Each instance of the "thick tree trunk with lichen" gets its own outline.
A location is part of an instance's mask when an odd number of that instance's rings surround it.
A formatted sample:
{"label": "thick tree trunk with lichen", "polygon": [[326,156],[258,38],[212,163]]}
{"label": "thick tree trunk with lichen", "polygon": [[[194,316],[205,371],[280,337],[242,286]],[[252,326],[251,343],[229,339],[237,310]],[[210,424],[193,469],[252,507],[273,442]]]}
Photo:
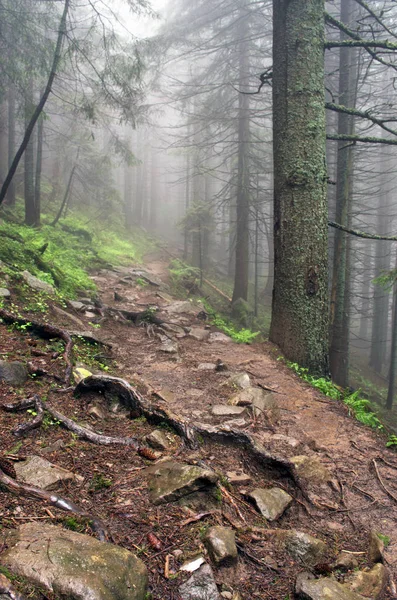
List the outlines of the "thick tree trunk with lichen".
{"label": "thick tree trunk with lichen", "polygon": [[269,338],[279,346],[287,358],[320,375],[328,375],[328,288],[327,209],[325,146],[324,71],[324,0],[273,0],[273,98],[275,191],[274,196],[274,234],[275,264],[272,320]]}

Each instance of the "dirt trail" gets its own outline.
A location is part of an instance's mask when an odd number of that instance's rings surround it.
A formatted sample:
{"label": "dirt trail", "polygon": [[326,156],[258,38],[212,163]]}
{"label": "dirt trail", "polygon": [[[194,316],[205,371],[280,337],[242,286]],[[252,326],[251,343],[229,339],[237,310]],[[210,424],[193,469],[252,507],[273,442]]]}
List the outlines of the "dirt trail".
{"label": "dirt trail", "polygon": [[[334,473],[343,488],[344,506],[341,510],[350,510],[352,528],[367,530],[374,527],[391,537],[391,542],[387,551],[388,563],[397,569],[397,504],[381,489],[372,460],[384,458],[392,467],[379,460],[382,480],[397,498],[397,460],[394,453],[385,448],[385,439],[351,417],[347,408],[340,403],[327,398],[303,382],[278,360],[278,350],[270,343],[247,345],[218,342],[201,342],[188,337],[178,340],[180,362],[159,351],[158,339],[150,338],[142,328],[130,330],[112,325],[106,335],[114,344],[119,369],[127,379],[137,374],[167,399],[167,405],[175,412],[195,422],[220,423],[210,412],[213,405],[226,402],[232,391],[220,385],[229,374],[198,370],[201,363],[214,363],[220,358],[231,372],[248,372],[253,384],[261,384],[275,391],[274,395],[277,405],[277,418],[275,423],[265,419],[247,422],[242,429],[249,432],[260,442],[265,444],[270,432],[287,436],[303,444],[304,453],[316,456]],[[152,303],[164,308],[169,302],[158,297],[153,286],[140,290],[134,287],[135,305],[143,306]],[[166,283],[168,282],[167,262],[155,256],[147,260],[145,269]],[[98,276],[94,279],[101,289],[104,302],[111,304],[114,287],[109,279]],[[181,320],[188,326],[201,328],[204,324],[194,316],[198,310],[193,308],[192,313]],[[331,512],[322,516],[324,526],[338,515]],[[167,314],[161,311],[160,316]]]}
{"label": "dirt trail", "polygon": [[[237,430],[247,433],[267,451],[282,457],[306,456],[327,468],[333,480],[324,482],[317,472],[307,496],[286,474],[262,467],[245,450],[207,440],[199,450],[184,449],[177,440],[169,454],[187,462],[204,461],[219,472],[242,470],[253,478],[250,487],[281,486],[295,498],[293,505],[277,523],[277,527],[304,531],[326,541],[331,561],[341,548],[358,553],[364,567],[369,533],[371,529],[390,537],[384,560],[395,577],[397,573],[397,500],[397,461],[396,454],[385,448],[385,438],[354,420],[344,405],[325,397],[303,382],[279,361],[277,349],[269,343],[246,345],[238,344],[217,335],[217,330],[198,317],[200,305],[173,298],[168,287],[168,260],[155,254],[147,258],[141,274],[138,267],[101,271],[93,275],[102,304],[131,311],[143,311],[149,306],[158,306],[158,317],[195,332],[199,330],[205,339],[201,341],[179,329],[173,333],[149,326],[136,326],[120,318],[108,316],[100,320],[100,328],[92,330],[97,337],[112,344],[112,373],[137,385],[148,398],[154,398],[165,408],[196,425]],[[67,485],[64,494],[107,522],[115,543],[141,554],[149,569],[151,591],[155,600],[179,600],[180,577],[177,572],[178,558],[170,558],[175,577],[164,577],[164,554],[145,546],[146,535],[154,530],[170,551],[182,548],[186,557],[197,551],[202,523],[184,525],[186,517],[179,505],[150,506],[144,472],[145,460],[126,448],[97,446],[71,438],[69,432],[52,427],[30,433],[24,440],[22,454],[42,454],[50,460],[83,476],[85,481],[78,487]],[[239,538],[249,551],[240,558],[237,569],[217,570],[216,579],[219,586],[229,584],[244,598],[267,598],[278,600],[291,596],[296,575],[303,568],[269,542],[252,539],[245,534]],[[228,381],[232,373],[249,374],[253,386],[273,390],[268,405],[254,417],[249,410],[238,416],[217,417],[212,413],[215,405],[231,406],[227,403],[238,390]],[[62,365],[53,356],[53,349],[36,339],[26,339],[0,325],[0,350],[11,357],[28,356],[31,348],[49,372],[58,372]],[[16,526],[20,519],[64,520],[64,515],[50,515],[34,501],[27,501],[21,510],[18,498],[12,499],[0,490],[1,517]],[[240,486],[233,497],[240,511],[225,497],[225,508],[208,517],[206,524],[228,524],[240,521],[241,514],[252,527],[258,524],[258,513],[245,502],[244,489]],[[149,424],[112,415],[94,423],[94,428],[110,435],[143,437],[153,429]],[[59,411],[83,422],[87,420],[87,404],[98,401],[92,394],[77,400],[71,394],[55,394],[43,383],[39,394],[48,393],[51,402]],[[9,451],[16,442],[11,433],[16,425],[26,421],[27,415],[5,414],[0,424],[0,450]],[[90,329],[94,316],[69,308],[68,312],[81,322],[81,329]],[[113,482],[111,487],[93,492],[89,482],[99,474]],[[9,401],[20,396],[21,390],[11,390],[0,381],[0,400]],[[68,316],[54,309],[49,318],[60,325],[74,329]],[[269,556],[276,562],[280,575],[276,577],[273,571],[262,567],[260,560],[269,561]],[[215,364],[219,358],[229,370],[218,372],[205,363]],[[33,380],[25,386],[24,394],[37,393],[37,383]],[[142,284],[146,276],[161,285]],[[381,598],[393,598],[389,589]]]}

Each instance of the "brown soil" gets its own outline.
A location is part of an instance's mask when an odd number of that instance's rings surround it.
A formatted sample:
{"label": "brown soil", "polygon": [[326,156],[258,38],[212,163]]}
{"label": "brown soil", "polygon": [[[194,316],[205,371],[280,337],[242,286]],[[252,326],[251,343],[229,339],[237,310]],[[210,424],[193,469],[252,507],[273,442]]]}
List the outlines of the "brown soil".
{"label": "brown soil", "polygon": [[[303,530],[327,542],[330,563],[341,549],[364,553],[357,556],[365,566],[369,531],[373,529],[391,538],[384,559],[394,575],[397,571],[397,504],[382,488],[374,468],[374,458],[385,486],[397,498],[397,459],[395,453],[385,448],[385,437],[363,426],[352,418],[343,404],[325,397],[304,383],[277,359],[278,349],[268,343],[245,345],[215,342],[199,342],[188,337],[178,340],[180,360],[159,350],[160,342],[151,328],[140,327],[112,318],[105,318],[97,330],[88,324],[94,320],[67,308],[99,338],[113,344],[111,356],[98,347],[99,362],[110,365],[109,372],[136,384],[144,394],[158,394],[173,412],[195,423],[220,424],[210,411],[214,404],[226,403],[235,390],[225,383],[231,371],[249,372],[252,383],[272,389],[277,400],[277,417],[266,415],[257,419],[248,419],[242,428],[264,444],[270,432],[297,439],[297,453],[316,456],[333,474],[340,484],[339,509],[320,508],[310,504],[287,474],[260,466],[242,449],[206,441],[196,452],[185,447],[177,437],[169,454],[187,462],[203,461],[221,474],[240,469],[252,476],[252,484],[233,488],[215,507],[212,514],[192,523],[186,523],[193,514],[176,503],[155,507],[149,503],[145,472],[148,461],[129,448],[97,446],[74,439],[70,432],[53,425],[29,433],[18,443],[12,432],[18,424],[32,418],[27,414],[0,413],[0,453],[38,454],[83,476],[84,482],[66,486],[61,493],[102,519],[109,528],[114,542],[138,554],[148,567],[151,591],[155,600],[179,600],[178,588],[187,575],[178,571],[181,562],[202,548],[201,537],[205,528],[214,523],[239,527],[238,539],[245,551],[239,558],[238,567],[215,570],[217,584],[228,584],[240,592],[243,599],[266,598],[277,600],[292,598],[295,577],[303,567],[270,542],[244,527],[268,526],[241,492],[250,487],[266,487],[272,482],[285,489],[297,500],[277,523],[278,528]],[[103,421],[96,421],[87,416],[87,405],[94,395],[74,398],[72,393],[55,393],[54,386],[63,387],[49,377],[32,378],[23,389],[13,389],[0,382],[0,403],[22,398],[35,393],[48,398],[58,410],[80,422],[89,423],[96,431],[110,435],[143,437],[153,429],[148,423],[113,414]],[[31,361],[53,374],[62,376],[64,369],[62,357],[53,357],[62,347],[56,340],[46,341],[0,324],[0,358]],[[124,274],[97,273],[93,276],[104,304],[123,307],[128,310],[143,310],[149,303],[165,308],[169,302],[158,296],[164,292],[151,285],[141,287],[132,281],[121,283]],[[0,519],[3,527],[15,527],[30,520],[67,523],[68,515],[56,509],[48,509],[37,501],[24,499],[0,491]],[[180,318],[185,326],[204,327],[193,305],[191,314],[165,316],[164,310],[159,312],[160,317],[176,323]],[[146,270],[167,284],[167,264],[155,257],[147,257]],[[44,317],[50,322],[76,330],[76,324],[52,310]],[[202,371],[197,368],[200,363],[213,363],[220,358],[228,367],[228,372]],[[91,488],[95,473],[111,480],[111,486],[96,491]],[[146,537],[153,532],[161,542],[161,551],[151,547]],[[55,440],[63,440],[63,447],[52,452],[46,450]],[[114,290],[130,301],[114,303]],[[51,597],[45,592],[32,590],[34,598]],[[170,575],[166,577],[163,566],[169,554]],[[172,552],[181,549],[184,556],[176,558]],[[81,529],[90,532],[89,527],[81,520]],[[384,598],[392,598],[391,591],[386,589]],[[43,315],[31,314],[30,318],[38,319]],[[275,566],[277,570],[268,569],[265,563]]]}

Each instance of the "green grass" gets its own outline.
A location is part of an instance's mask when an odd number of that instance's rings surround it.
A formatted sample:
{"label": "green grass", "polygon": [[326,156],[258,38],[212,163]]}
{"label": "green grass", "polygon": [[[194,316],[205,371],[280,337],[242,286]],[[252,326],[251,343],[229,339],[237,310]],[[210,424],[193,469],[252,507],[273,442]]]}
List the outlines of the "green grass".
{"label": "green grass", "polygon": [[383,430],[383,426],[376,414],[371,411],[371,404],[369,400],[361,397],[361,390],[350,393],[336,385],[329,379],[325,378],[317,378],[309,374],[308,369],[302,367],[295,362],[286,361],[287,366],[293,370],[300,378],[319,390],[325,395],[336,400],[340,400],[349,408],[349,412],[359,421],[365,425],[374,429]]}
{"label": "green grass", "polygon": [[[89,276],[89,269],[114,265],[127,265],[141,261],[144,253],[151,249],[153,243],[140,231],[128,232],[121,226],[112,225],[107,223],[106,227],[96,222],[88,222],[84,216],[76,214],[65,219],[55,227],[46,224],[46,216],[43,217],[43,226],[38,229],[12,222],[2,221],[0,228],[0,260],[6,264],[1,271],[6,275],[15,276],[19,272],[27,270],[40,279],[57,287],[58,293],[67,298],[75,298],[78,291],[95,292],[95,285]],[[0,275],[0,286],[6,286],[7,280]]]}

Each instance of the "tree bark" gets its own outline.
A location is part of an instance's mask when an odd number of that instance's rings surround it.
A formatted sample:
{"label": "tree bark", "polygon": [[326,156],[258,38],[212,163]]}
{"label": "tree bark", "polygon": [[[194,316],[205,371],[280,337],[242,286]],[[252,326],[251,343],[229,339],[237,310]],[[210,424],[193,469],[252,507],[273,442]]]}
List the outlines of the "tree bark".
{"label": "tree bark", "polygon": [[39,226],[41,218],[41,184],[42,162],[43,139],[44,129],[44,122],[41,117],[38,122],[37,133],[37,146],[36,159],[35,182],[34,194],[35,216],[35,226]]}
{"label": "tree bark", "polygon": [[273,0],[273,103],[275,187],[274,196],[274,222],[275,268],[272,317],[270,339],[279,346],[287,358],[319,375],[329,375],[328,341],[329,313],[328,305],[327,190],[327,173],[325,159],[324,57],[324,0]]}
{"label": "tree bark", "polygon": [[[35,198],[34,171],[34,141],[32,137],[30,137],[25,149],[24,160],[24,189],[25,211],[25,224],[29,226],[34,226],[36,221]],[[25,93],[25,122],[27,128],[31,118],[31,114],[33,103],[33,79],[29,77],[29,79]]]}
{"label": "tree bark", "polygon": [[[11,168],[12,162],[15,152],[15,122],[16,100],[16,96],[15,87],[11,82],[8,92],[8,170]],[[11,206],[15,205],[16,195],[15,184],[14,180],[12,180],[8,189],[7,196],[7,204]]]}

